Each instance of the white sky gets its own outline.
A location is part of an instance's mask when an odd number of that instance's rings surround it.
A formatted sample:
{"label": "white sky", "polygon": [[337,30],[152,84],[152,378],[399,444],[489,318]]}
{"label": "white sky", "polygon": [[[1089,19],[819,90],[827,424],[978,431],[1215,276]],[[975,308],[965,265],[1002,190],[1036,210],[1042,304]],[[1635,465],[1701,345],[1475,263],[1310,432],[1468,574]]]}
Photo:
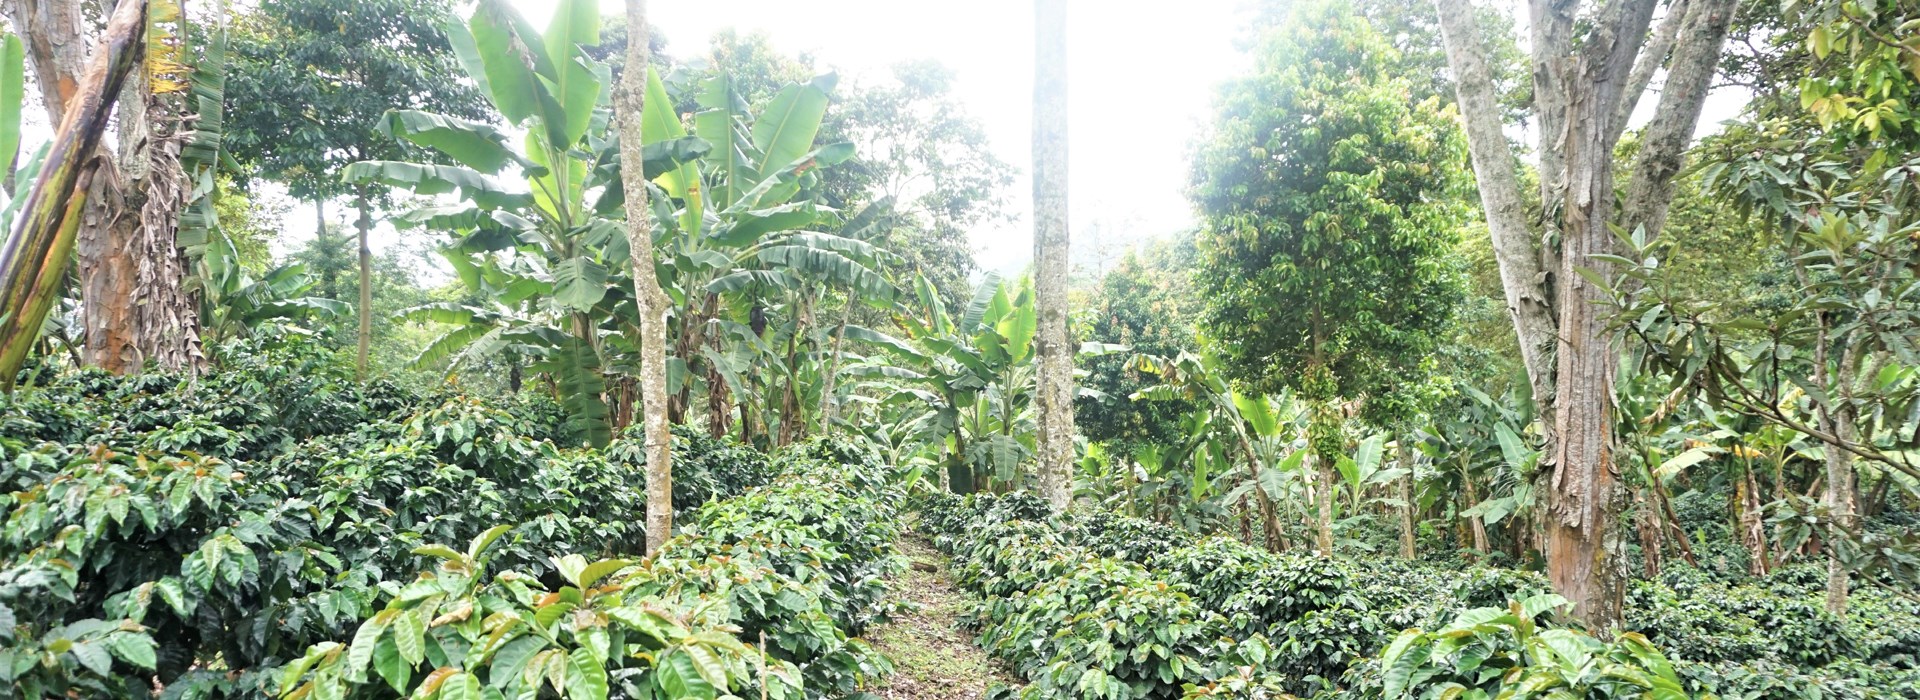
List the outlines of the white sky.
{"label": "white sky", "polygon": [[[1190,227],[1195,219],[1184,195],[1190,146],[1208,120],[1215,87],[1251,64],[1235,47],[1246,23],[1242,0],[1185,0],[1173,4],[1138,0],[1073,0],[1069,1],[1070,189],[1072,242],[1076,263],[1108,264],[1128,244]],[[1031,260],[1029,154],[1033,57],[1032,0],[652,0],[649,19],[668,39],[668,52],[682,58],[702,53],[712,35],[730,27],[743,33],[764,32],[783,53],[812,53],[818,66],[857,80],[886,80],[893,65],[907,60],[934,59],[955,71],[953,89],[970,114],[982,123],[995,153],[1018,172],[1006,198],[1014,220],[969,232],[981,269],[1017,273]],[[313,234],[311,205],[297,204],[287,216],[279,253],[290,251]],[[1736,115],[1746,100],[1744,94],[1716,94],[1710,98],[1699,128],[1703,134]],[[510,0],[536,26],[545,27],[555,0]],[[36,100],[28,109],[27,145],[36,144],[44,117]],[[372,241],[381,250],[401,240],[401,235],[382,225]],[[1643,97],[1635,122],[1646,120],[1657,97]],[[623,12],[623,0],[601,0],[604,13]],[[337,204],[328,210],[334,222],[343,221],[347,212]]]}
{"label": "white sky", "polygon": [[[1070,218],[1075,249],[1089,253],[1127,241],[1178,230],[1193,220],[1184,196],[1188,144],[1206,118],[1213,87],[1247,64],[1233,47],[1240,0],[1188,0],[1178,3],[1078,1],[1069,4]],[[1007,201],[1017,220],[970,234],[982,269],[1010,272],[1023,268],[1032,255],[1029,178],[1033,52],[1031,0],[975,0],[971,2],[912,0],[652,0],[648,19],[668,38],[667,52],[684,57],[702,52],[713,34],[730,27],[744,33],[763,32],[785,53],[813,53],[819,66],[836,70],[845,78],[884,80],[897,62],[931,58],[956,71],[954,90],[971,115],[983,124],[995,154],[1019,170]],[[555,3],[551,0],[512,0],[534,25],[544,27]],[[624,12],[621,0],[601,0],[604,13]]]}

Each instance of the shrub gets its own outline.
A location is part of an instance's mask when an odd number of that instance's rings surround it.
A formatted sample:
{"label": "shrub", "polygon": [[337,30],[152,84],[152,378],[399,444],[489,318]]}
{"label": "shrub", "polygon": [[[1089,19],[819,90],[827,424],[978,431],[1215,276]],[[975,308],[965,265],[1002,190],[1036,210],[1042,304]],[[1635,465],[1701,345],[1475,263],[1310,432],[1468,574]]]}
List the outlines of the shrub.
{"label": "shrub", "polygon": [[1581,698],[1687,698],[1683,685],[1669,662],[1644,636],[1625,632],[1611,642],[1602,642],[1576,630],[1545,627],[1538,618],[1568,603],[1557,595],[1543,595],[1511,603],[1506,609],[1482,608],[1466,611],[1438,631],[1409,630],[1399,635],[1381,655],[1382,695],[1387,698],[1500,697],[1535,696]]}

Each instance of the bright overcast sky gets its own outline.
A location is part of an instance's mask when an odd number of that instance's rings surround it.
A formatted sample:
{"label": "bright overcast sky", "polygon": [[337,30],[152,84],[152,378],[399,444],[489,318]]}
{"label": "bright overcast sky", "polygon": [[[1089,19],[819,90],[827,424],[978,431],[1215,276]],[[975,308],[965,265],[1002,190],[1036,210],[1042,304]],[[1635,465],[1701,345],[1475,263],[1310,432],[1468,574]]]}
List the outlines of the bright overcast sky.
{"label": "bright overcast sky", "polygon": [[[1184,196],[1190,145],[1207,121],[1215,87],[1247,68],[1249,60],[1235,48],[1245,25],[1244,0],[1189,0],[1161,3],[1074,0],[1069,3],[1070,187],[1072,241],[1076,263],[1108,264],[1127,244],[1191,227],[1194,216]],[[1017,274],[1031,259],[1029,152],[1033,64],[1032,0],[976,0],[968,3],[925,0],[651,0],[650,21],[668,38],[668,52],[684,58],[702,53],[712,35],[724,29],[766,33],[777,48],[789,54],[811,53],[819,66],[856,81],[886,81],[895,63],[931,58],[956,71],[955,90],[970,114],[982,123],[996,154],[1018,171],[1008,195],[1014,221],[970,233],[981,269]],[[1738,114],[1746,95],[1719,93],[1710,98],[1699,128],[1704,133]],[[283,223],[291,238],[280,243],[283,253],[312,235],[311,211],[300,205]],[[545,27],[555,0],[510,0],[536,26]],[[27,144],[46,136],[37,102],[28,111]],[[383,250],[403,236],[382,225],[372,243]],[[1657,97],[1642,98],[1634,125],[1649,117]],[[622,0],[601,0],[605,13],[624,12]],[[336,206],[331,213],[341,222],[344,210]]]}
{"label": "bright overcast sky", "polygon": [[[1190,225],[1193,215],[1183,196],[1189,142],[1205,119],[1213,88],[1246,63],[1234,49],[1240,0],[1187,0],[1179,3],[1081,2],[1070,3],[1069,37],[1071,225],[1076,251],[1117,250],[1121,242],[1167,233]],[[1033,52],[1031,0],[977,0],[969,3],[918,0],[652,0],[648,18],[668,40],[668,53],[684,57],[702,52],[713,34],[730,27],[744,33],[763,32],[785,53],[813,53],[819,65],[853,79],[884,80],[896,62],[934,58],[957,73],[954,88],[971,115],[983,124],[996,154],[1020,172],[1007,198],[1019,220],[971,235],[982,269],[1018,272],[1031,257],[1029,154]],[[543,28],[555,4],[551,0],[513,0],[532,23]],[[605,13],[624,12],[620,0],[601,0]]]}

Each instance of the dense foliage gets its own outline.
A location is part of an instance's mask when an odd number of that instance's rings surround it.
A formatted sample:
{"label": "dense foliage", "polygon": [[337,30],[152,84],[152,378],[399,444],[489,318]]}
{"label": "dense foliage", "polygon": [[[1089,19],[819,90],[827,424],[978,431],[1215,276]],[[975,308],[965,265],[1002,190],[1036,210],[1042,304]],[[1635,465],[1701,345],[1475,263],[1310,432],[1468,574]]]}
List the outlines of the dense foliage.
{"label": "dense foliage", "polygon": [[1446,561],[1358,563],[1315,555],[1268,553],[1223,537],[1200,538],[1155,522],[1095,511],[1053,515],[1038,498],[1014,495],[934,496],[922,505],[922,528],[956,560],[959,584],[983,596],[975,612],[981,643],[1029,680],[1024,697],[1150,698],[1287,693],[1321,698],[1448,697],[1448,688],[1500,696],[1503,689],[1563,690],[1575,697],[1681,696],[1835,698],[1920,696],[1920,669],[1908,644],[1920,613],[1911,600],[1889,592],[1868,595],[1877,614],[1870,619],[1822,617],[1819,573],[1752,583],[1708,582],[1702,574],[1643,584],[1632,599],[1634,630],[1606,643],[1563,624],[1563,603],[1537,574]]}
{"label": "dense foliage", "polygon": [[[549,400],[481,401],[458,395],[420,397],[388,385],[355,385],[323,349],[297,344],[261,350],[231,371],[190,379],[153,374],[125,379],[84,372],[15,394],[5,407],[4,480],[14,499],[4,524],[1,608],[12,621],[2,667],[18,693],[144,696],[155,682],[186,698],[255,693],[277,682],[277,669],[318,643],[347,641],[362,619],[411,636],[394,618],[414,610],[422,626],[459,605],[508,605],[506,591],[578,586],[584,561],[644,553],[644,469],[631,438],[618,439],[605,451],[559,447],[563,416]],[[809,444],[777,459],[682,428],[676,432],[676,506],[696,514],[686,536],[650,563],[651,578],[632,583],[650,600],[732,592],[738,611],[700,611],[711,627],[767,631],[772,654],[794,665],[787,689],[850,686],[885,665],[846,638],[887,613],[879,576],[891,566],[891,513],[884,468],[856,449]],[[411,593],[423,585],[445,594],[430,616]],[[478,543],[465,558],[447,557],[446,543]],[[404,685],[392,657],[383,656],[383,678]],[[728,582],[750,573],[768,582],[734,590]],[[444,660],[456,642],[435,636],[434,658]],[[415,637],[401,636],[412,663]]]}

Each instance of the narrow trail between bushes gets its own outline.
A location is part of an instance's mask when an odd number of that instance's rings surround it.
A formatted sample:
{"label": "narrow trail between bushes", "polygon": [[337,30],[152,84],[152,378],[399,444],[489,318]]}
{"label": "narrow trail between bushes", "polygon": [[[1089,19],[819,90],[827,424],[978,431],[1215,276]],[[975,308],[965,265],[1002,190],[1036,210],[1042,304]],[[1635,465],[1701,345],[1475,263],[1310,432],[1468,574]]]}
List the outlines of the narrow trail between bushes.
{"label": "narrow trail between bushes", "polygon": [[910,566],[892,580],[896,597],[913,605],[913,609],[898,614],[892,622],[873,629],[867,636],[870,643],[895,663],[895,672],[872,694],[887,700],[955,700],[983,698],[989,688],[997,684],[1018,686],[1014,676],[972,642],[972,634],[960,627],[968,606],[968,595],[955,587],[949,576],[947,560],[917,533],[906,532],[896,546],[911,562]]}

